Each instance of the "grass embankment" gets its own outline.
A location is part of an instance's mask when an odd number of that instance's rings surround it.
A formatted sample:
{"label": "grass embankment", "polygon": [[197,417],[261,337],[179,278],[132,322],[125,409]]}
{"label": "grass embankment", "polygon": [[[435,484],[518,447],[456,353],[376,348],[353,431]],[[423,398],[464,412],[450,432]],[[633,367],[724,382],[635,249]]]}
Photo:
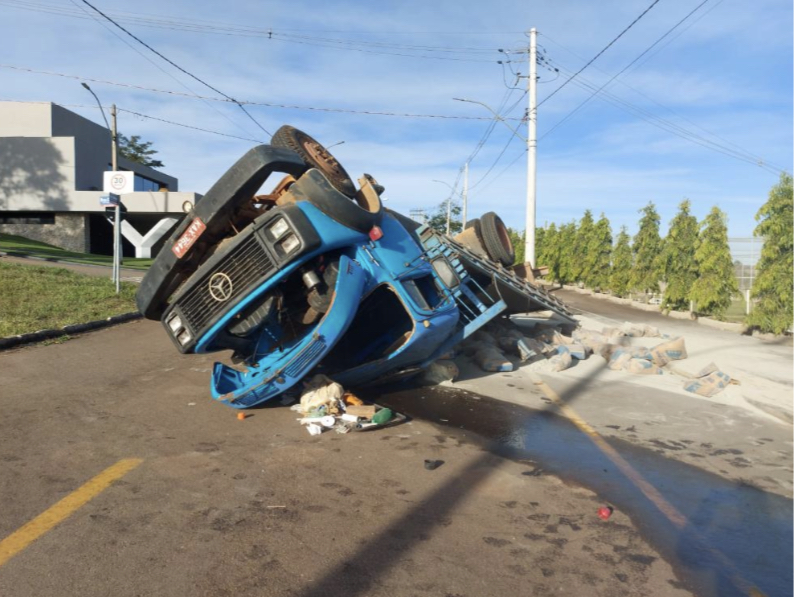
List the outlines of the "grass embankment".
{"label": "grass embankment", "polygon": [[[111,266],[114,258],[110,255],[100,255],[72,252],[41,242],[17,236],[0,233],[0,251],[9,253],[80,264]],[[154,259],[148,258],[132,258],[126,257],[123,261],[122,267],[133,269],[147,269]]]}
{"label": "grass embankment", "polygon": [[104,319],[110,316],[137,311],[134,299],[137,285],[125,282],[121,283],[120,295],[115,293],[115,286],[109,279],[86,276],[61,268],[0,263],[0,337],[28,333],[44,329],[55,329],[69,325]]}

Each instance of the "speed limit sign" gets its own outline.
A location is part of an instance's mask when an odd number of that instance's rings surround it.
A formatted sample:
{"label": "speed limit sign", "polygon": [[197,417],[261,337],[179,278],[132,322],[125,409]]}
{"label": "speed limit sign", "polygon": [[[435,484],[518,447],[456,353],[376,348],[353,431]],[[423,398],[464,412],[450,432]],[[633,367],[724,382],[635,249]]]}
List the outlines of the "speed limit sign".
{"label": "speed limit sign", "polygon": [[129,171],[112,171],[108,172],[104,172],[104,179],[103,190],[107,193],[111,193],[119,195],[134,192],[134,173]]}

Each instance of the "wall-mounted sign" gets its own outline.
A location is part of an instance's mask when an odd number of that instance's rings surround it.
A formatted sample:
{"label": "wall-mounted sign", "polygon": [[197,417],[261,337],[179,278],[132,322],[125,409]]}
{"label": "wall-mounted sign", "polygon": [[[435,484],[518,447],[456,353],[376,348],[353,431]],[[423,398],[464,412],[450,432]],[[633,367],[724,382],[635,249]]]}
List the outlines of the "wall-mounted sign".
{"label": "wall-mounted sign", "polygon": [[126,171],[112,171],[108,172],[104,172],[103,189],[104,192],[120,195],[134,192],[134,172]]}

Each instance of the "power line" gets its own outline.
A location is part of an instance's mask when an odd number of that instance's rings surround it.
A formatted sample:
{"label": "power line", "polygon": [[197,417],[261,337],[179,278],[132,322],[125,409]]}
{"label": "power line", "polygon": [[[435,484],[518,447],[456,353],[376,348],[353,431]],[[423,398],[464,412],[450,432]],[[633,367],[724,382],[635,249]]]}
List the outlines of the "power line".
{"label": "power line", "polygon": [[601,50],[579,70],[557,88],[543,100],[536,105],[539,107],[553,96],[588,67],[591,64],[597,59],[619,39],[656,5],[661,0],[655,0],[647,8],[620,33]]}
{"label": "power line", "polygon": [[[269,29],[239,25],[219,23],[215,20],[189,19],[182,15],[178,17],[155,17],[127,11],[108,11],[108,14],[115,15],[117,19],[135,23],[144,26],[168,25],[169,28],[186,30],[190,27],[194,27],[200,32],[231,34],[249,33],[258,36],[267,36]],[[426,35],[487,36],[520,35],[523,31],[425,31],[389,30],[389,35]],[[26,2],[19,0],[1,0],[2,4],[33,11],[85,18],[68,11],[59,4],[47,3]],[[295,28],[285,28],[280,27],[279,31],[321,34],[363,34],[362,29],[352,30],[330,30]]]}
{"label": "power line", "polygon": [[[402,49],[409,51],[416,51],[472,54],[494,52],[494,48],[463,46],[442,46],[407,44],[362,40],[321,37],[306,35],[297,35],[289,31],[303,31],[294,29],[281,29],[277,30],[234,25],[225,25],[216,23],[206,24],[198,20],[190,20],[182,17],[178,20],[119,11],[113,12],[107,10],[107,15],[113,15],[117,21],[122,21],[145,27],[187,32],[273,39],[275,35],[282,37],[281,41],[291,41],[302,40],[309,45],[320,45],[324,47],[334,47],[332,44],[369,46],[373,48]],[[1,0],[0,4],[27,10],[77,18],[85,18],[84,16],[65,7],[57,5],[28,2],[20,0]],[[445,59],[433,56],[420,56],[374,51],[370,53],[379,53],[421,58]],[[318,30],[314,33],[324,33]],[[322,42],[332,45],[322,45]],[[390,31],[390,35],[396,32]]]}
{"label": "power line", "polygon": [[183,68],[156,50],[151,46],[130,32],[110,17],[101,11],[86,0],[81,1],[139,43],[176,68],[180,71],[239,106],[239,107],[262,131],[271,136],[272,134],[259,123],[239,102]]}
{"label": "power line", "polygon": [[570,118],[591,100],[597,94],[607,87],[611,83],[631,67],[689,18],[710,0],[704,0],[660,37],[620,71],[614,75],[606,82],[563,118],[544,134],[542,138],[548,135]]}
{"label": "power line", "polygon": [[[683,127],[656,115],[604,90],[599,93],[601,98],[621,109],[667,132],[706,148],[757,166],[776,174],[780,173],[784,169],[776,169],[764,160],[744,151],[742,152],[730,149],[720,144],[705,138]],[[595,85],[581,78],[574,83],[589,91],[597,89]]]}
{"label": "power line", "polygon": [[[76,0],[70,0],[81,12],[99,24],[132,50],[149,63],[189,92],[194,93],[192,89],[187,86],[174,75],[169,72],[123,37],[107,24],[99,17],[89,12],[78,4]],[[246,131],[236,122],[206,100],[201,100],[206,106],[212,110],[245,133]]]}
{"label": "power line", "polygon": [[[22,72],[52,76],[115,86],[142,91],[171,95],[179,97],[227,103],[241,104],[249,106],[261,106],[273,108],[352,114],[359,115],[384,116],[406,118],[481,121],[491,120],[493,117],[481,116],[448,115],[390,112],[386,111],[364,110],[282,104],[249,100],[235,100],[206,96],[183,92],[146,87],[139,85],[49,71],[45,71],[5,64],[0,64],[0,68],[5,68]],[[506,118],[503,120],[522,120],[514,118]]]}
{"label": "power line", "polygon": [[261,140],[237,136],[212,130],[202,128],[157,117],[140,113],[135,111],[119,107],[117,107],[117,110],[124,112],[143,118],[157,121],[180,127],[231,138],[245,141],[249,141],[257,143],[261,143]]}
{"label": "power line", "polygon": [[[117,106],[118,112],[125,112],[143,118],[198,131],[245,141],[260,143],[261,141],[256,139],[237,136],[217,131],[194,126],[149,115]],[[57,105],[66,108],[79,108],[97,110],[100,106],[83,104],[70,104],[58,103]],[[0,98],[0,102],[12,102],[28,104],[48,104],[52,102],[23,101],[5,98]],[[101,106],[104,109],[109,109],[109,106]]]}
{"label": "power line", "polygon": [[[705,128],[681,114],[672,108],[663,104],[622,80],[618,79],[618,83],[703,132],[721,141],[725,144],[733,147],[740,151],[735,153],[739,153],[751,159],[742,160],[757,165],[765,164],[776,168],[778,172],[785,171],[786,169],[750,152],[743,147]],[[653,118],[665,123],[682,131],[687,135],[693,135],[706,142],[721,147],[727,151],[734,152],[729,148],[696,134],[691,131],[672,122],[657,116],[617,97],[609,92],[602,91],[601,95],[609,97],[618,102],[624,102],[626,106],[645,113]],[[635,68],[646,62],[718,7],[725,0],[719,0],[713,5],[677,33],[639,64]],[[544,34],[547,39],[579,60],[586,60],[570,49]],[[582,87],[592,91],[595,85],[585,80],[588,85]],[[542,137],[546,137],[553,129],[549,129]],[[606,73],[595,67],[600,72]]]}

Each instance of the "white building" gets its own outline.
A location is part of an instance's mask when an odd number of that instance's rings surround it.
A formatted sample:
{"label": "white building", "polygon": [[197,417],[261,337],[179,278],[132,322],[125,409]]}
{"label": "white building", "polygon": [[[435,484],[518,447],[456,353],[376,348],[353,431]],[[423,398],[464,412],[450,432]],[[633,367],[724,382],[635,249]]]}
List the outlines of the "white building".
{"label": "white building", "polygon": [[[112,226],[107,220],[99,198],[103,194],[103,172],[111,170],[111,141],[108,129],[53,103],[15,102],[0,102],[0,231],[48,243],[71,251],[112,254]],[[178,192],[177,178],[118,156],[118,169],[135,172],[135,192],[122,195],[121,200],[128,210],[122,229],[125,256],[149,257],[158,250],[164,236],[184,214],[183,207],[186,202],[192,204],[201,197],[193,193]]]}

